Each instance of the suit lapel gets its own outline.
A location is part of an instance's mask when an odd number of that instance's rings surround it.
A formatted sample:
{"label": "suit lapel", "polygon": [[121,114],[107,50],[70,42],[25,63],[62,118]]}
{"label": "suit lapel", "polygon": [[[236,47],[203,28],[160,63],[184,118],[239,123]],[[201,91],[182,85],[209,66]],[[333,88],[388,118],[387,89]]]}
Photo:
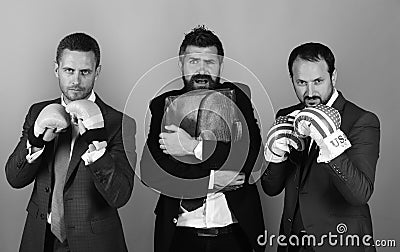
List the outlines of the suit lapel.
{"label": "suit lapel", "polygon": [[[80,162],[82,161],[81,156],[87,151],[88,147],[87,143],[78,135],[73,148],[71,158],[69,164],[65,182],[65,189],[69,184],[69,180],[74,172],[79,166]],[[99,107],[102,113],[104,121],[106,122],[107,114],[107,107],[104,102],[100,99],[98,95],[96,93],[96,98],[95,102]]]}
{"label": "suit lapel", "polygon": [[55,154],[56,148],[55,141],[51,141],[46,147],[45,149],[46,153],[47,154],[43,156],[46,157],[47,161],[46,162],[48,166],[49,173],[51,174],[53,173],[54,161]]}
{"label": "suit lapel", "polygon": [[65,182],[66,184],[67,185],[70,178],[72,174],[79,165],[79,164],[81,160],[81,156],[85,153],[88,148],[88,146],[83,139],[79,136],[77,136],[72,152],[71,158],[69,164]]}
{"label": "suit lapel", "polygon": [[346,102],[346,101],[341,92],[339,90],[338,93],[339,94],[337,98],[333,104],[332,103],[332,107],[338,110],[342,117],[343,114],[344,106]]}
{"label": "suit lapel", "polygon": [[[54,168],[53,170],[54,164],[54,160],[56,148],[57,146],[54,140],[47,144],[45,149],[46,155],[43,156],[46,157],[47,161],[48,162],[46,162],[48,166],[49,174],[53,174]],[[61,104],[61,98],[57,98],[57,99],[51,101],[49,104],[53,104],[53,103],[57,104]]]}

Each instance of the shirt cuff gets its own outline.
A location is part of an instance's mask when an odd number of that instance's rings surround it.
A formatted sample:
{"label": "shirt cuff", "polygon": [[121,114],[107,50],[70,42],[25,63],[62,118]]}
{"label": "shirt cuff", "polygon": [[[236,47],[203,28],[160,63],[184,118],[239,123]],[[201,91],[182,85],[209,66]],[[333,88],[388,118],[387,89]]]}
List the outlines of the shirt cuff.
{"label": "shirt cuff", "polygon": [[211,170],[210,173],[210,177],[209,182],[208,189],[211,190],[214,188],[214,176],[215,170]]}
{"label": "shirt cuff", "polygon": [[106,141],[99,142],[94,140],[92,144],[95,146],[96,150],[89,152],[89,150],[88,150],[81,156],[82,160],[84,160],[86,166],[93,163],[103,156],[103,153],[104,155],[106,149],[107,143]]}
{"label": "shirt cuff", "polygon": [[194,150],[194,154],[197,159],[202,160],[202,152],[203,142],[201,139],[198,144],[195,148]]}
{"label": "shirt cuff", "polygon": [[38,151],[34,153],[32,153],[33,146],[30,144],[28,140],[27,141],[27,146],[28,154],[26,155],[26,159],[28,163],[32,163],[43,153],[44,149],[44,147],[42,148]]}

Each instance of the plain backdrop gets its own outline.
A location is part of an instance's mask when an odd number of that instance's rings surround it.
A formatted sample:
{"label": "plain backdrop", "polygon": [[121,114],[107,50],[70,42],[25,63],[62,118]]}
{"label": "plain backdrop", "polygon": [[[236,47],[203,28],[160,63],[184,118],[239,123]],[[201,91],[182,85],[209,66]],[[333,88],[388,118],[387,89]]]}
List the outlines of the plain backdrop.
{"label": "plain backdrop", "polygon": [[[136,100],[134,87],[145,73],[162,62],[176,56],[184,34],[197,25],[203,24],[215,31],[224,44],[226,56],[240,63],[257,77],[269,99],[264,99],[265,109],[272,105],[274,110],[297,102],[287,71],[287,56],[295,46],[308,41],[318,41],[326,44],[332,49],[337,59],[338,78],[337,87],[347,99],[377,114],[381,122],[381,151],[377,169],[374,194],[370,200],[375,239],[395,239],[400,247],[399,186],[400,171],[398,160],[400,139],[399,135],[400,53],[400,0],[288,1],[231,1],[212,0],[194,1],[183,0],[155,1],[79,1],[75,0],[63,1],[46,0],[30,1],[18,1],[2,0],[0,12],[0,88],[1,133],[0,162],[4,166],[20,136],[24,118],[30,105],[35,102],[58,97],[60,93],[53,70],[56,46],[61,38],[72,32],[83,31],[94,36],[100,43],[103,68],[95,88],[103,100],[119,110],[124,110],[126,103],[133,114],[147,108],[149,100],[170,78],[179,76],[177,62],[164,68],[165,77],[154,72],[162,82],[149,82],[138,87],[151,92]],[[158,195],[144,186],[136,178],[134,191],[130,200],[120,211],[129,251],[152,251],[154,219],[153,211]],[[0,177],[0,237],[1,251],[10,252],[17,251],[26,217],[26,206],[32,190],[32,185],[20,190],[11,189],[2,171]],[[268,234],[277,234],[282,208],[282,195],[271,199],[260,191]],[[137,142],[139,158],[142,150],[146,125],[144,116],[135,117],[138,127]],[[271,118],[271,114],[264,111],[263,101],[257,101],[256,107],[260,118]],[[238,80],[246,82],[246,78],[234,75],[227,64],[224,69]],[[254,95],[259,93],[257,84],[249,83]],[[262,125],[264,142],[269,120]],[[382,248],[378,251],[397,251],[397,249]]]}

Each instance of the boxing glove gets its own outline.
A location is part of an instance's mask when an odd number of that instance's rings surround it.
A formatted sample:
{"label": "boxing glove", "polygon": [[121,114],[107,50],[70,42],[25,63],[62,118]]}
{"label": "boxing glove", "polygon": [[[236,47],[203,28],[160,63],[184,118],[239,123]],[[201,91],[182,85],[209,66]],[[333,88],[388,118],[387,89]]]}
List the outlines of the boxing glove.
{"label": "boxing glove", "polygon": [[53,140],[59,132],[67,128],[70,124],[70,117],[66,112],[64,107],[60,104],[49,104],[41,110],[34,124],[28,131],[28,140],[31,145],[40,148],[44,146],[46,142],[49,142]]}
{"label": "boxing glove", "polygon": [[70,102],[66,107],[65,110],[69,113],[71,117],[73,122],[77,123],[80,119],[85,129],[83,132],[80,128],[80,132],[85,141],[90,144],[94,141],[106,141],[106,133],[104,127],[104,120],[100,108],[94,102],[84,99]]}
{"label": "boxing glove", "polygon": [[317,160],[318,163],[324,162],[327,163],[341,154],[347,149],[351,147],[351,144],[344,133],[340,129],[341,121],[341,117],[338,111],[331,107],[321,104],[320,104],[315,107],[304,108],[300,113],[298,113],[294,120],[294,125],[295,131],[299,136],[304,137],[310,136],[320,148]]}
{"label": "boxing glove", "polygon": [[277,163],[283,162],[287,159],[287,155],[293,148],[301,152],[304,148],[304,142],[303,138],[299,138],[294,132],[294,128],[293,124],[294,120],[294,115],[300,112],[297,110],[286,116],[281,116],[277,118],[267,134],[267,140],[264,151],[264,155],[266,160],[270,162]]}

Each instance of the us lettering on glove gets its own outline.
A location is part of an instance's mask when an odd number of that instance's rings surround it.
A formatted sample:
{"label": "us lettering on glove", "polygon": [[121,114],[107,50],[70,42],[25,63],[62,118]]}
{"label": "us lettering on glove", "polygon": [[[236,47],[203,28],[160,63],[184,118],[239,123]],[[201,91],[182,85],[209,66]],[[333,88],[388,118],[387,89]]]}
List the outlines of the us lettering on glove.
{"label": "us lettering on glove", "polygon": [[104,120],[100,109],[97,104],[91,101],[84,99],[71,102],[66,106],[65,110],[70,114],[73,121],[81,122],[84,129],[80,125],[80,132],[81,136],[85,141],[86,143],[91,144],[93,143],[97,149],[102,148],[104,144],[98,144],[107,140],[107,135],[104,126]]}
{"label": "us lettering on glove", "polygon": [[310,136],[320,148],[319,155],[317,159],[318,163],[324,162],[326,163],[340,155],[347,149],[351,147],[351,144],[344,133],[340,129],[341,121],[341,117],[339,113],[335,108],[320,104],[315,107],[304,108],[294,119],[294,124],[295,132],[301,137],[305,137]]}
{"label": "us lettering on glove", "polygon": [[301,152],[304,148],[304,140],[298,137],[294,132],[294,128],[293,124],[294,120],[294,116],[300,111],[295,111],[290,114],[286,116],[281,116],[277,118],[267,134],[267,140],[264,151],[264,155],[266,160],[270,162],[277,163],[284,162],[287,158],[287,154],[290,153],[291,149],[295,149]]}

